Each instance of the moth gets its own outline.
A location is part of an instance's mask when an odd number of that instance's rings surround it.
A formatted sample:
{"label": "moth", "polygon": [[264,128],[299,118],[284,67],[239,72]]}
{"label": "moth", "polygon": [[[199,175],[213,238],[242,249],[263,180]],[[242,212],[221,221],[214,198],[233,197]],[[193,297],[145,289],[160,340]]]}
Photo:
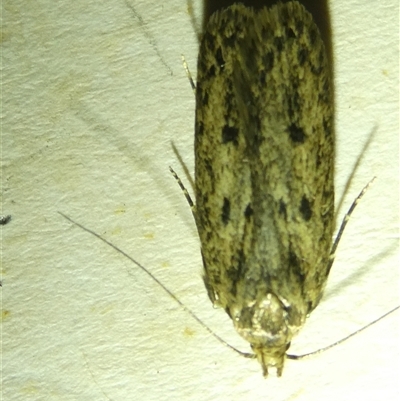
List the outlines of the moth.
{"label": "moth", "polygon": [[298,2],[294,1],[256,11],[238,3],[212,15],[206,27],[200,44],[196,93],[195,144],[195,219],[200,238],[206,288],[213,304],[224,309],[231,319],[237,332],[248,341],[262,366],[264,376],[268,376],[268,369],[275,368],[279,377],[282,373],[286,352],[292,340],[321,299],[333,260],[332,243],[334,223],[334,124],[332,83],[326,51],[319,31],[310,13]]}

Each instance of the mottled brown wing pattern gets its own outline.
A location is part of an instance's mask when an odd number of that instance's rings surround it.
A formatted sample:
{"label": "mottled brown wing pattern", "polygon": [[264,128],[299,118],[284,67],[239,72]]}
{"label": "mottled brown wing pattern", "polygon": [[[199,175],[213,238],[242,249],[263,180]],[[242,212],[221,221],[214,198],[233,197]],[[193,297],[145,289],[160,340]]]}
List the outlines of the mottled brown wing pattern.
{"label": "mottled brown wing pattern", "polygon": [[318,304],[327,278],[333,229],[334,201],[333,172],[334,154],[333,103],[329,69],[323,42],[310,14],[296,1],[257,11],[237,4],[212,15],[200,45],[196,100],[195,161],[196,221],[200,237],[204,266],[204,278],[209,295],[214,304],[223,307],[230,316],[239,334],[249,341],[263,367],[265,375],[272,365],[282,372],[285,353],[293,336],[304,323],[307,314]]}

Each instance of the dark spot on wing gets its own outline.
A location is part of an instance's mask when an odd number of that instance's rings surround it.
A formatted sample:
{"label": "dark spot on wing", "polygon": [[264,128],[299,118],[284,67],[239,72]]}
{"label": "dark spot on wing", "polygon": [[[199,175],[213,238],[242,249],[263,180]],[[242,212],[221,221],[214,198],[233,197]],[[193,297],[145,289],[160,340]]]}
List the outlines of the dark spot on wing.
{"label": "dark spot on wing", "polygon": [[309,221],[310,220],[312,216],[312,212],[311,205],[308,199],[303,195],[299,209],[299,210],[305,221]]}
{"label": "dark spot on wing", "polygon": [[224,225],[227,225],[230,219],[230,203],[229,199],[225,198],[224,197],[224,202],[222,208],[221,218]]}
{"label": "dark spot on wing", "polygon": [[304,143],[305,139],[305,137],[304,130],[300,127],[294,123],[289,126],[289,134],[292,141],[296,143]]}

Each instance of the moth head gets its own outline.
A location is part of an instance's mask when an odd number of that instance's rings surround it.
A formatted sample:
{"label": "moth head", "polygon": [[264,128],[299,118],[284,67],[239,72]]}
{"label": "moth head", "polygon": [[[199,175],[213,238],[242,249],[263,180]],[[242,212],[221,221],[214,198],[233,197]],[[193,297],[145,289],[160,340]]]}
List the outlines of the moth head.
{"label": "moth head", "polygon": [[269,368],[275,368],[277,372],[277,376],[281,376],[286,356],[286,351],[289,347],[293,334],[288,323],[288,314],[287,309],[276,295],[269,293],[259,299],[240,306],[236,304],[231,310],[231,315],[236,329],[241,336],[249,342],[258,360],[262,366],[264,376],[267,377]]}

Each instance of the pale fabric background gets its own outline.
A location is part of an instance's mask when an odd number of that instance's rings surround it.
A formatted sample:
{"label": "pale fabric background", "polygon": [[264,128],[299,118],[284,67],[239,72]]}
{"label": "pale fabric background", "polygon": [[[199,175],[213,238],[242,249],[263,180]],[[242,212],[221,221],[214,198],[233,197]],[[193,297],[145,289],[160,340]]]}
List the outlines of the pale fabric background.
{"label": "pale fabric background", "polygon": [[[167,167],[173,165],[184,181],[188,182],[170,144],[174,142],[188,168],[193,173],[193,137],[194,97],[182,66],[180,54],[184,54],[194,75],[196,71],[197,42],[185,0],[154,1],[124,0],[66,2],[6,0],[2,2],[3,29],[2,214],[12,214],[12,221],[2,229],[2,269],[3,289],[2,358],[3,390],[4,400],[274,400],[393,400],[398,395],[399,351],[398,312],[336,348],[308,360],[287,363],[282,378],[264,380],[257,362],[243,359],[219,343],[156,284],[126,258],[57,214],[61,211],[110,240],[147,267],[220,336],[240,349],[248,350],[247,344],[238,337],[224,312],[212,309],[201,279],[202,265],[197,234],[189,207]],[[313,314],[291,348],[292,353],[312,351],[348,335],[398,304],[398,197],[399,193],[398,146],[398,4],[390,0],[372,2],[335,0],[331,6],[336,74],[337,114],[337,195],[341,193],[355,161],[374,126],[377,131],[345,199],[345,209],[373,175],[378,178],[357,208],[341,242],[324,300]],[[200,21],[199,6],[195,14]]]}

